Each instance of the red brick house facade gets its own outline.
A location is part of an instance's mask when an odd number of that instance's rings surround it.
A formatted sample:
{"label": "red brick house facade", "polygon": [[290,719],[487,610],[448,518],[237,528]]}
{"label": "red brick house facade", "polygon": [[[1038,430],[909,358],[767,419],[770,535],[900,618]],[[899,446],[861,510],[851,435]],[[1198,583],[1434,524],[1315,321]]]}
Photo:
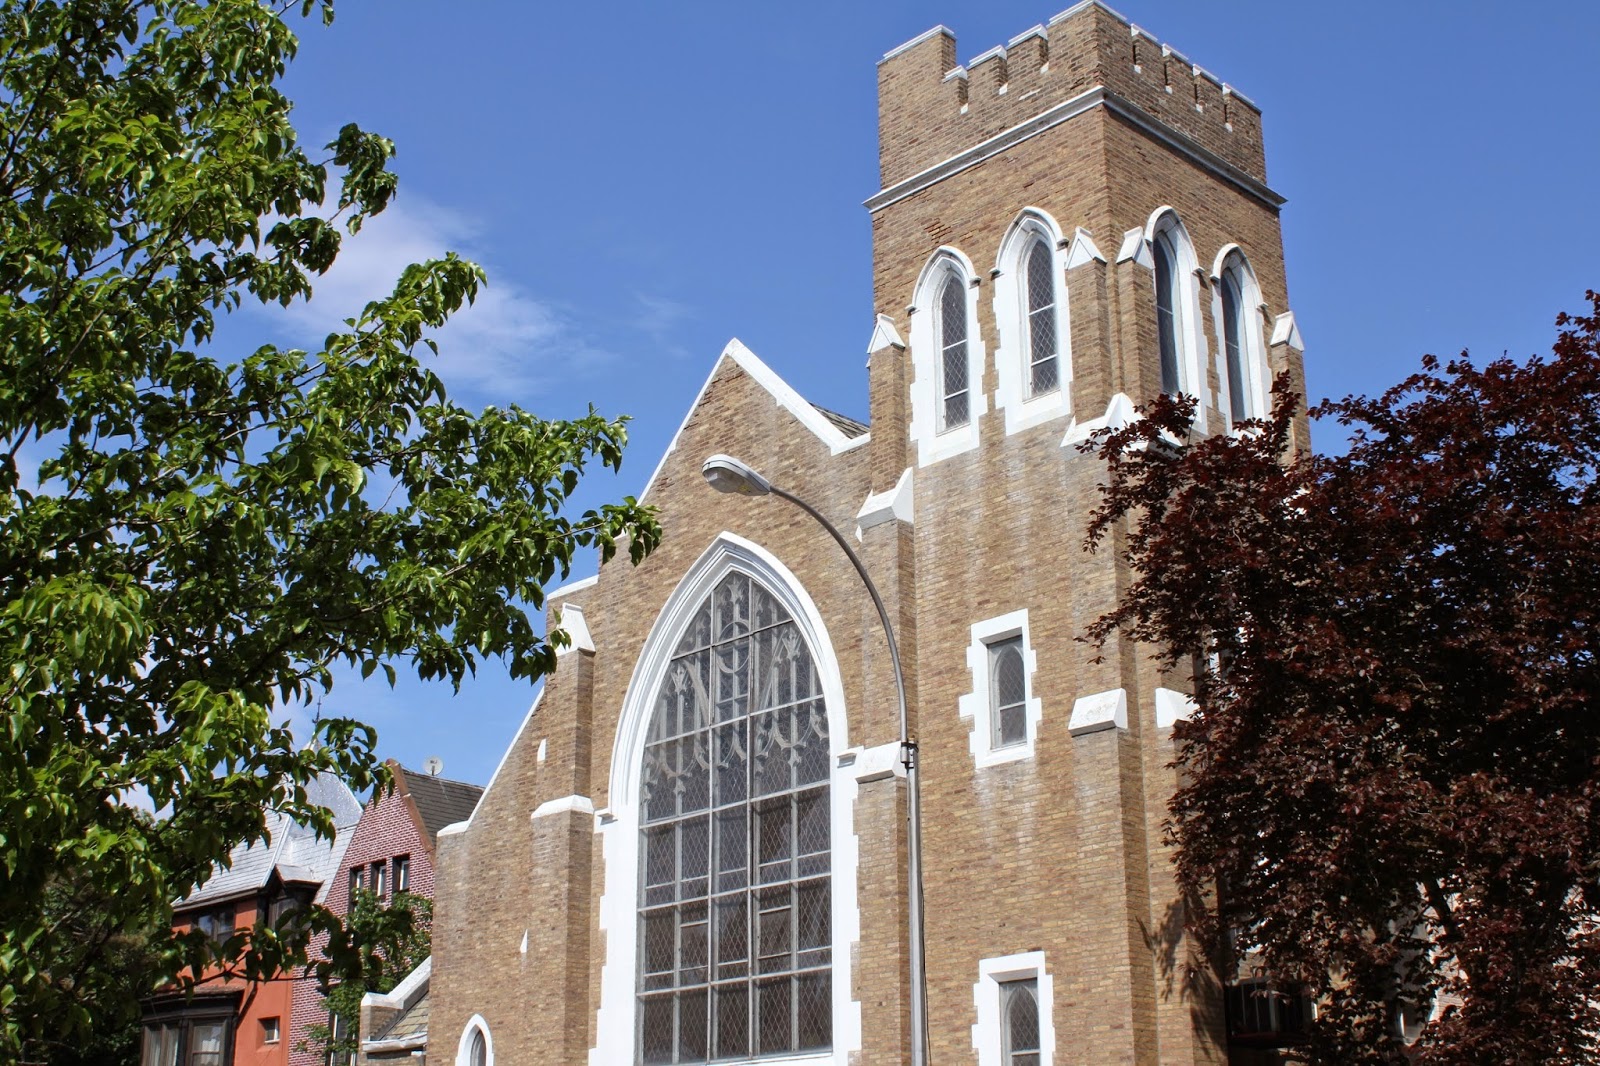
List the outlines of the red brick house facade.
{"label": "red brick house facade", "polygon": [[724,351],[645,490],[665,529],[661,547],[637,569],[620,563],[551,595],[551,615],[573,638],[469,821],[440,833],[428,1058],[461,1066],[731,1062],[884,1064],[908,1062],[907,799],[890,662],[875,611],[854,571],[822,529],[783,500],[715,495],[700,476],[708,455],[737,455],[851,535],[891,613],[903,658],[922,783],[928,1017],[932,1061],[1005,1066],[1223,1063],[1255,1052],[1229,1049],[1223,986],[1189,943],[1160,830],[1172,780],[1170,727],[1187,712],[1187,678],[1160,674],[1145,649],[1112,642],[1100,656],[1077,639],[1131,580],[1112,551],[1091,557],[1080,548],[1101,470],[1076,444],[1164,390],[1199,397],[1201,432],[1218,433],[1265,409],[1271,375],[1285,370],[1303,388],[1302,344],[1287,298],[1277,196],[1266,183],[1259,110],[1246,97],[1096,1],[1088,0],[962,67],[942,26],[888,53],[879,65],[881,191],[871,197],[876,323],[868,347],[869,426],[809,405],[737,340]]}

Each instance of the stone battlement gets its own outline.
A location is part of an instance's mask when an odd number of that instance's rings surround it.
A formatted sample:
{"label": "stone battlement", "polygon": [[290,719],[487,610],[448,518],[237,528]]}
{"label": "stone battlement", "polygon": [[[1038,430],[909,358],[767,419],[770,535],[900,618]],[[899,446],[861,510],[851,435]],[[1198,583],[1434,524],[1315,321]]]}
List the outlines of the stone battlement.
{"label": "stone battlement", "polygon": [[1260,111],[1251,100],[1097,0],[1085,0],[962,65],[956,61],[956,37],[940,25],[886,54],[879,64],[880,169],[883,189],[1071,100],[1100,88],[1259,182],[1266,183]]}

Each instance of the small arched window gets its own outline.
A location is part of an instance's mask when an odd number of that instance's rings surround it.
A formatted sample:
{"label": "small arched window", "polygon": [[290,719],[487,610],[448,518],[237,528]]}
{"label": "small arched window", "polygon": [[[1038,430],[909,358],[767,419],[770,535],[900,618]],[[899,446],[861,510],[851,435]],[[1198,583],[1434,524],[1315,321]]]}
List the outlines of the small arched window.
{"label": "small arched window", "polygon": [[487,1049],[484,1035],[482,1029],[474,1028],[470,1036],[467,1059],[467,1066],[487,1066]]}
{"label": "small arched window", "polygon": [[936,333],[940,346],[940,431],[966,426],[970,419],[970,396],[966,286],[964,280],[953,272],[948,272],[940,287],[937,300],[938,316]]}
{"label": "small arched window", "polygon": [[1030,245],[1026,259],[1027,332],[1029,356],[1027,396],[1031,397],[1046,394],[1060,387],[1059,355],[1060,351],[1057,320],[1053,254],[1045,240],[1037,237]]}
{"label": "small arched window", "polygon": [[1160,387],[1163,394],[1172,395],[1181,391],[1179,332],[1178,315],[1182,300],[1176,254],[1169,230],[1159,231],[1152,245],[1154,266],[1160,372]]}
{"label": "small arched window", "polygon": [[990,674],[992,687],[991,704],[993,711],[991,723],[991,747],[1000,748],[1025,743],[1028,737],[1026,710],[1027,696],[1025,670],[1021,637],[1017,636],[989,645],[991,659]]}
{"label": "small arched window", "polygon": [[1221,288],[1225,358],[1226,386],[1229,398],[1231,420],[1240,422],[1248,418],[1245,390],[1245,372],[1242,346],[1244,329],[1242,296],[1236,274],[1230,271],[1223,276]]}

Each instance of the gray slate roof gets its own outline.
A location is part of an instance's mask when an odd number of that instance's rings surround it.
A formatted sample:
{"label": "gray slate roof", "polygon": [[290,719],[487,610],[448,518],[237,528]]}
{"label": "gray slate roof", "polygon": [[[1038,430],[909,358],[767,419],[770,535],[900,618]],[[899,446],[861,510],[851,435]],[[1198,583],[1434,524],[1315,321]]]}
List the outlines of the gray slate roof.
{"label": "gray slate roof", "polygon": [[810,405],[819,412],[848,438],[853,439],[869,432],[869,425],[852,418],[813,403]]}
{"label": "gray slate roof", "polygon": [[361,815],[361,804],[347,786],[333,774],[323,774],[306,786],[309,800],[333,811],[336,834],[334,840],[319,840],[312,828],[293,821],[280,812],[270,812],[267,821],[267,840],[237,845],[231,852],[229,865],[216,867],[204,886],[173,904],[176,909],[185,910],[263,890],[276,872],[281,881],[320,884],[318,899],[324,895],[335,871],[339,868],[354,827]]}
{"label": "gray slate roof", "polygon": [[484,790],[482,786],[431,776],[400,767],[406,789],[415,805],[431,841],[435,843],[439,832],[442,828],[469,818]]}

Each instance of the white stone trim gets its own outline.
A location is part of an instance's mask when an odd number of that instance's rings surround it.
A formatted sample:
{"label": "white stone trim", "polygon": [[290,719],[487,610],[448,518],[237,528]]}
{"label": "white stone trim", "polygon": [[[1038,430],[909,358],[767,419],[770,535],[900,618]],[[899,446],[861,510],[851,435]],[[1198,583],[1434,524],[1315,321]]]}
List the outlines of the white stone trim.
{"label": "white stone trim", "polygon": [[575,593],[595,586],[598,582],[598,574],[569,582],[545,594],[545,602],[552,602]]}
{"label": "white stone trim", "polygon": [[486,1021],[480,1014],[474,1014],[463,1029],[458,1045],[455,1061],[456,1066],[471,1066],[469,1058],[469,1037],[475,1029],[483,1033],[486,1052],[485,1066],[494,1066],[495,1058],[492,1034]]}
{"label": "white stone trim", "polygon": [[849,768],[857,782],[863,783],[895,777],[905,778],[906,774],[900,742],[896,741],[868,748],[855,748],[840,755],[838,762],[841,768]]}
{"label": "white stone trim", "polygon": [[438,837],[453,836],[465,833],[470,827],[470,818],[469,820],[452,823],[440,829],[437,835]]}
{"label": "white stone trim", "polygon": [[593,815],[595,811],[592,800],[585,796],[574,794],[544,802],[532,811],[530,819],[535,820],[552,815],[567,812],[575,812],[585,815]]}
{"label": "white stone trim", "polygon": [[879,351],[891,347],[903,350],[907,347],[892,319],[887,314],[878,313],[867,349],[869,357]]}
{"label": "white stone trim", "polygon": [[643,501],[657,481],[668,459],[674,452],[684,430],[695,413],[725,360],[731,360],[770,394],[777,405],[789,411],[828,448],[831,456],[865,445],[871,434],[852,438],[847,436],[789,385],[738,339],[734,338],[729,341],[716,361],[639,495]]}
{"label": "white stone trim", "polygon": [[1069,271],[1093,261],[1106,262],[1105,258],[1087,230],[1082,227],[1076,227],[1065,258],[1065,268]]}
{"label": "white stone trim", "polygon": [[1154,692],[1155,714],[1156,724],[1159,729],[1171,729],[1178,721],[1187,720],[1191,717],[1197,706],[1193,698],[1187,694],[1166,688],[1156,688]]}
{"label": "white stone trim", "polygon": [[885,53],[879,63],[885,62],[906,51],[938,35],[942,35],[954,38],[955,34],[948,28],[941,24],[935,26]]}
{"label": "white stone trim", "polygon": [[556,612],[556,626],[569,637],[569,642],[565,647],[557,646],[556,655],[558,659],[576,651],[586,651],[594,654],[596,649],[582,608],[575,603],[561,603]]}
{"label": "white stone trim", "polygon": [[[969,745],[976,767],[982,768],[1034,758],[1042,715],[1042,703],[1036,694],[1034,678],[1037,668],[1037,655],[1031,643],[1027,608],[974,623],[970,628],[971,640],[966,652],[966,661],[972,676],[973,690],[958,697],[958,715],[971,722]],[[1027,735],[1024,742],[999,748],[993,746],[993,721],[991,701],[990,645],[1015,636],[1021,636],[1025,686],[1025,714]]]}
{"label": "white stone trim", "polygon": [[1149,270],[1155,269],[1151,251],[1143,229],[1135,228],[1125,232],[1116,259],[1118,264],[1131,261]]}
{"label": "white stone trim", "polygon": [[[1058,222],[1044,210],[1030,207],[1018,214],[1001,243],[994,272],[993,306],[997,330],[995,361],[997,376],[995,409],[1005,411],[1005,430],[1008,435],[1069,415],[1072,377],[1071,334],[1065,269],[1059,248],[1064,242]],[[1031,358],[1024,257],[1036,240],[1042,240],[1050,254],[1059,382],[1056,389],[1036,396],[1026,395]]]}
{"label": "white stone trim", "polygon": [[389,993],[368,992],[362,997],[361,1005],[384,1009],[401,1010],[408,1008],[427,989],[431,974],[431,954],[419,964],[397,985]]}
{"label": "white stone trim", "polygon": [[1075,737],[1114,728],[1125,731],[1128,727],[1126,689],[1119,688],[1080,697],[1075,701],[1069,722],[1069,733]]}
{"label": "white stone trim", "polygon": [[1198,399],[1193,425],[1197,432],[1204,433],[1207,428],[1207,410],[1214,405],[1205,370],[1208,352],[1207,339],[1200,312],[1198,281],[1199,266],[1193,242],[1176,211],[1171,206],[1162,206],[1153,211],[1146,226],[1145,240],[1152,245],[1163,236],[1169,237],[1175,256],[1175,280],[1179,298],[1174,309],[1176,319],[1175,330],[1179,346],[1179,390]]}
{"label": "white stone trim", "polygon": [[665,603],[641,649],[621,708],[610,767],[607,808],[596,814],[596,830],[605,868],[598,923],[605,943],[596,1026],[597,1042],[588,1055],[589,1066],[608,1066],[635,1061],[639,833],[638,776],[650,716],[660,684],[684,627],[723,576],[735,569],[762,583],[789,612],[807,643],[822,687],[830,730],[833,941],[833,1050],[827,1054],[761,1060],[764,1066],[810,1063],[848,1064],[862,1046],[861,1007],[852,997],[852,962],[861,935],[856,882],[860,843],[854,828],[854,807],[858,789],[854,765],[839,763],[849,749],[848,720],[842,676],[828,633],[817,606],[790,570],[767,549],[734,534],[723,531],[687,571]]}
{"label": "white stone trim", "polygon": [[893,488],[882,493],[869,493],[857,514],[858,540],[861,531],[894,520],[900,521],[909,525],[914,524],[913,470],[909,467],[904,470]]}
{"label": "white stone trim", "polygon": [[1140,417],[1130,397],[1120,392],[1112,396],[1103,415],[1097,418],[1080,422],[1073,420],[1062,441],[1062,448],[1075,448],[1101,429],[1120,430]]}
{"label": "white stone trim", "polygon": [[1304,352],[1305,348],[1294,312],[1287,311],[1275,317],[1270,343],[1272,345],[1286,344],[1298,352]]}
{"label": "white stone trim", "polygon": [[979,964],[979,979],[973,986],[976,1023],[971,1027],[972,1041],[979,1066],[1002,1066],[1002,1029],[1000,985],[1003,981],[1034,978],[1037,982],[1040,1034],[1040,1066],[1052,1066],[1055,1049],[1055,1037],[1053,1021],[1053,979],[1048,969],[1044,952],[1032,951],[982,960]]}
{"label": "white stone trim", "polygon": [[[1137,106],[1103,86],[1095,86],[1084,92],[925,169],[879,191],[863,203],[873,213],[898,202],[1100,105],[1163,145],[1191,161],[1210,174],[1235,187],[1275,211],[1287,201],[1255,177],[1181,133],[1169,127]],[[945,76],[946,80],[953,76],[966,77],[965,69],[958,67]]]}
{"label": "white stone trim", "polygon": [[[918,280],[909,316],[910,348],[912,362],[910,438],[917,444],[918,466],[925,466],[977,448],[980,422],[987,409],[987,397],[983,389],[987,353],[979,328],[974,289],[977,275],[970,260],[957,249],[947,246],[939,248],[927,261]],[[969,416],[964,426],[941,430],[941,345],[936,333],[938,287],[953,272],[964,284],[967,331]]]}

